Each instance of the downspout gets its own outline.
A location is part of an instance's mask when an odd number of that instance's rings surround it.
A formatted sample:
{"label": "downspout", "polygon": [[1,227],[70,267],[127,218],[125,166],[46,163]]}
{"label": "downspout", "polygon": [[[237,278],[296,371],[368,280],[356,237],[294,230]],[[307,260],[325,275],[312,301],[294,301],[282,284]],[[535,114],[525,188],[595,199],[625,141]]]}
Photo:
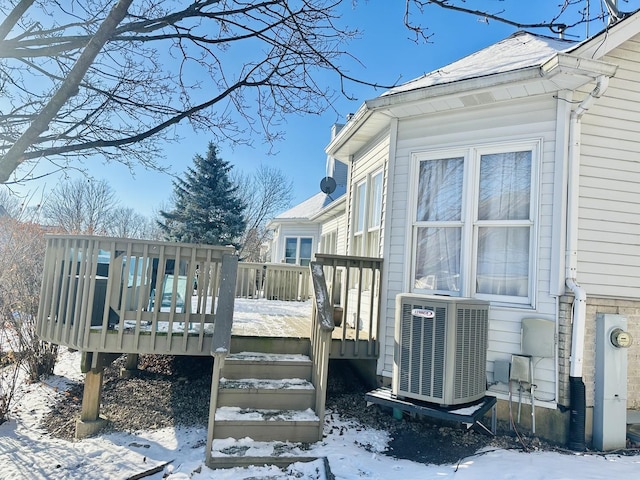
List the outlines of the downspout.
{"label": "downspout", "polygon": [[595,101],[603,95],[609,85],[609,77],[602,75],[597,78],[596,85],[593,90],[570,115],[568,161],[567,236],[567,247],[565,260],[566,270],[566,286],[574,293],[574,300],[572,312],[572,320],[573,324],[570,363],[570,413],[569,448],[579,451],[584,451],[586,447],[585,440],[586,398],[583,379],[584,343],[586,320],[586,292],[577,282],[578,221],[580,161],[581,119]]}

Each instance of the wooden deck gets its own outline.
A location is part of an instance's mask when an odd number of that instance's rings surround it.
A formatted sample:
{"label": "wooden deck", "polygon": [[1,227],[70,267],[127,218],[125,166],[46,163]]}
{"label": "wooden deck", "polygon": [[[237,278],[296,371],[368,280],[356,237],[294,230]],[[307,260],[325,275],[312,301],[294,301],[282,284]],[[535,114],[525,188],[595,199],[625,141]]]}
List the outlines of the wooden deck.
{"label": "wooden deck", "polygon": [[[233,253],[231,248],[101,237],[52,235],[48,237],[38,322],[38,335],[44,340],[86,352],[117,354],[139,354],[211,355],[212,337],[218,313],[218,292],[221,285],[222,258]],[[281,272],[277,265],[266,268],[257,264],[248,264],[240,268],[235,287],[236,305],[232,333],[233,337],[312,339],[312,315],[307,284],[309,275],[296,267]],[[322,266],[330,273],[329,297],[340,313],[344,328],[336,327],[331,334],[333,340],[332,355],[347,358],[358,356],[369,358],[377,356],[377,293],[379,274],[381,259],[324,255]],[[290,315],[291,305],[303,306]],[[249,290],[248,286],[262,286],[263,290]]]}
{"label": "wooden deck", "polygon": [[[207,441],[207,465],[210,461],[221,374],[227,357],[236,352],[248,351],[271,355],[303,354],[309,358],[309,377],[315,389],[314,409],[317,417],[303,441],[322,436],[329,357],[375,360],[378,355],[378,298],[381,260],[358,257],[323,256],[322,262],[311,262],[309,274],[297,268],[280,269],[248,264],[239,277],[238,259],[232,248],[89,236],[48,236],[36,332],[42,340],[82,351],[82,371],[86,374],[81,414],[76,425],[76,436],[80,438],[95,433],[105,422],[99,415],[104,368],[120,355],[127,354],[127,369],[134,369],[139,354],[200,355],[214,357]],[[313,301],[308,299],[307,278],[313,282]],[[327,271],[332,276],[328,289],[325,275]],[[341,328],[333,326],[337,318]]]}
{"label": "wooden deck", "polygon": [[[236,299],[236,307],[232,329],[232,352],[252,350],[254,345],[262,346],[264,342],[259,339],[282,339],[278,344],[278,348],[290,353],[302,351],[306,351],[310,342],[311,324],[311,302],[295,303],[295,310],[299,311],[298,315],[272,313],[282,307],[283,303],[275,301],[261,300],[256,301],[252,300]],[[335,327],[332,333],[331,358],[351,359],[356,358],[377,358],[377,343],[375,339],[369,340],[365,332],[360,331],[358,341],[355,329],[348,327]],[[247,307],[251,307],[252,312],[247,312]]]}

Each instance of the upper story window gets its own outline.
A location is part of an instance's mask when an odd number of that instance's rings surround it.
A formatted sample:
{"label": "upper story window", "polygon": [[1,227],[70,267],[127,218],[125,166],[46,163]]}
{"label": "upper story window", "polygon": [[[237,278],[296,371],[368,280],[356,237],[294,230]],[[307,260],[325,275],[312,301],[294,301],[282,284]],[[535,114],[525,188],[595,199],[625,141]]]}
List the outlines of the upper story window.
{"label": "upper story window", "polygon": [[379,171],[368,175],[365,179],[356,184],[354,199],[354,215],[353,244],[350,252],[354,255],[377,257],[379,256],[380,239],[380,230],[382,215],[382,204],[383,172]]}
{"label": "upper story window", "polygon": [[535,231],[534,182],[539,153],[539,142],[520,143],[429,154],[414,155],[417,176],[417,192],[413,225],[413,289],[427,293],[439,293],[460,296],[473,296],[511,303],[531,303],[534,256],[533,240]]}
{"label": "upper story window", "polygon": [[329,232],[322,235],[320,242],[320,253],[335,254],[337,253],[337,229]]}
{"label": "upper story window", "polygon": [[313,239],[309,237],[285,237],[285,263],[290,264],[295,264],[303,266],[308,266],[311,260]]}

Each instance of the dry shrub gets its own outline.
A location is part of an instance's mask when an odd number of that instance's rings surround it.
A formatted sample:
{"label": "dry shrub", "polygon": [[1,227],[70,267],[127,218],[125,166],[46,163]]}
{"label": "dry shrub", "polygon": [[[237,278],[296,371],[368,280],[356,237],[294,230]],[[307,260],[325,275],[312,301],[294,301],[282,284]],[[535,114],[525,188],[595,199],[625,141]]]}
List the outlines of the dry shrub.
{"label": "dry shrub", "polygon": [[45,243],[43,228],[35,223],[23,222],[7,217],[0,217],[0,412],[0,423],[5,419],[15,392],[19,376],[19,369],[24,368],[27,382],[35,382],[43,376],[52,375],[57,355],[57,346],[39,340],[36,334],[36,324],[44,259]]}

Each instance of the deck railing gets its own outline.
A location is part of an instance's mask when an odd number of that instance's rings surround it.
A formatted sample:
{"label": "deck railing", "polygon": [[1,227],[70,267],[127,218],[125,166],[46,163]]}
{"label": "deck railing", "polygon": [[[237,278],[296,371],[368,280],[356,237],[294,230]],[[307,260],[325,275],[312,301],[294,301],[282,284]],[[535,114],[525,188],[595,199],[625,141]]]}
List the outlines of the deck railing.
{"label": "deck railing", "polygon": [[315,260],[324,267],[328,288],[328,297],[333,309],[333,315],[336,326],[341,326],[342,341],[341,346],[341,355],[345,354],[347,346],[346,339],[355,340],[354,351],[355,356],[359,355],[360,340],[365,341],[368,356],[377,356],[379,346],[378,337],[380,313],[380,303],[379,298],[381,271],[383,259],[379,258],[322,254],[318,253]]}
{"label": "deck railing", "polygon": [[239,265],[236,292],[236,298],[250,298],[255,299],[262,298],[272,300],[295,301],[307,301],[311,295],[310,289],[309,268],[300,266],[278,263],[264,263],[242,262]]}
{"label": "deck railing", "polygon": [[322,440],[322,431],[324,423],[324,417],[328,379],[328,365],[334,326],[331,301],[328,291],[322,264],[315,262],[310,262],[310,270],[313,286],[314,307],[312,312],[311,352],[312,368],[312,382],[316,391],[315,413],[319,418],[319,426],[318,439]]}
{"label": "deck railing", "polygon": [[84,351],[122,353],[184,353],[204,355],[210,354],[216,298],[220,280],[220,270],[223,256],[233,254],[233,248],[102,237],[57,235],[48,237],[38,318],[38,335],[44,340]]}

